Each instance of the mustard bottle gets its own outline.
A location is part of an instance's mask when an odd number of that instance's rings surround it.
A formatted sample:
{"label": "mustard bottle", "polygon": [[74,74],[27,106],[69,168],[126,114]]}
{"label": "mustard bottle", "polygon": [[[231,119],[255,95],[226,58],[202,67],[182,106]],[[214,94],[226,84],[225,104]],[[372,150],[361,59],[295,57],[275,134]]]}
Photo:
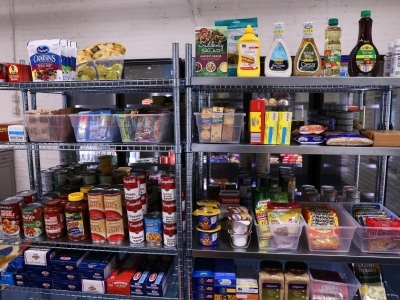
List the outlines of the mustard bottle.
{"label": "mustard bottle", "polygon": [[254,33],[254,31],[251,25],[247,25],[243,35],[238,41],[238,52],[239,60],[238,58],[237,77],[260,77],[260,56],[261,44],[259,39]]}

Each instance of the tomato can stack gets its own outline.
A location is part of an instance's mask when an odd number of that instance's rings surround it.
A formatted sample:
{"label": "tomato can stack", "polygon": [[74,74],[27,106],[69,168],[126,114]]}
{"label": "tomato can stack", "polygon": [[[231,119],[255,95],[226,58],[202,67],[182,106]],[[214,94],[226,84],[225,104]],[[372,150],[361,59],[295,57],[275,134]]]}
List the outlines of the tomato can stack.
{"label": "tomato can stack", "polygon": [[107,240],[106,221],[105,217],[104,198],[104,189],[95,188],[88,191],[87,194],[89,213],[91,233],[91,238],[93,242],[98,243],[103,243]]}
{"label": "tomato can stack", "polygon": [[144,233],[143,212],[141,199],[140,192],[140,179],[137,173],[132,173],[124,176],[124,186],[125,200],[127,212],[128,221],[129,237],[130,243],[136,244],[144,242]]}
{"label": "tomato can stack", "polygon": [[161,187],[162,207],[163,229],[163,235],[164,245],[168,247],[172,247],[176,246],[177,233],[176,214],[176,193],[175,176],[172,174],[168,174],[161,177]]}
{"label": "tomato can stack", "polygon": [[104,202],[106,223],[107,235],[108,242],[114,244],[119,244],[124,240],[125,236],[123,218],[123,212],[122,199],[120,190],[116,189],[112,189],[104,191]]}

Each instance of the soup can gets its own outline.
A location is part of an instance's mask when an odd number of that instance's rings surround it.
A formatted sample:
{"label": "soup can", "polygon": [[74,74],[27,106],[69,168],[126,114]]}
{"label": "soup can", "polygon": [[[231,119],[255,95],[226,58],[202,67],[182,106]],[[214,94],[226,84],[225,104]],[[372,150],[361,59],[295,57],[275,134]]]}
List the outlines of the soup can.
{"label": "soup can", "polygon": [[141,221],[143,218],[143,213],[141,201],[140,199],[135,199],[137,200],[126,200],[126,204],[127,216],[129,222],[134,222]]}
{"label": "soup can", "polygon": [[144,215],[144,222],[146,241],[147,242],[151,245],[161,245],[162,241],[163,230],[162,227],[163,222],[162,221],[162,217],[160,212],[154,212]]}
{"label": "soup can", "polygon": [[164,224],[172,224],[177,223],[176,216],[176,205],[177,207],[176,201],[162,201],[162,220]]}
{"label": "soup can", "polygon": [[125,238],[124,226],[122,217],[118,219],[114,219],[110,220],[106,219],[106,223],[107,239],[110,244],[120,244]]}
{"label": "soup can", "polygon": [[125,198],[127,201],[130,200],[135,200],[139,199],[140,201],[140,181],[137,175],[135,174],[131,174],[124,176],[124,188]]}
{"label": "soup can", "polygon": [[41,174],[41,178],[42,190],[44,193],[48,192],[53,191],[53,184],[54,186],[53,175],[54,171],[50,170],[44,170],[39,174]]}
{"label": "soup can", "polygon": [[161,178],[161,196],[163,201],[172,201],[176,200],[176,193],[175,176],[171,174],[172,175],[162,175]]}
{"label": "soup can", "polygon": [[37,191],[33,190],[29,190],[25,191],[22,191],[17,193],[16,196],[23,197],[24,199],[24,204],[28,204],[36,202],[38,198],[37,193],[38,195]]}
{"label": "soup can", "polygon": [[99,177],[99,183],[102,184],[112,184],[112,177],[113,176],[109,175],[100,174]]}
{"label": "soup can", "polygon": [[21,208],[24,201],[24,197],[13,196],[15,197],[9,197],[1,201],[0,202],[0,214],[2,222],[4,234],[6,236],[12,236],[19,235],[21,230]]}
{"label": "soup can", "polygon": [[176,223],[174,224],[163,224],[163,235],[164,245],[167,247],[175,247],[177,243],[177,225]]}
{"label": "soup can", "polygon": [[41,203],[32,203],[26,205],[22,207],[21,212],[22,210],[22,216],[23,226],[25,238],[36,238],[44,233],[44,225],[42,205]]}
{"label": "soup can", "polygon": [[68,180],[67,181],[68,176],[68,172],[65,170],[58,169],[54,171],[53,175],[53,179],[54,185],[56,188],[56,189],[61,187],[67,184]]}
{"label": "soup can", "polygon": [[91,238],[94,243],[103,243],[106,241],[107,237],[106,225],[106,221],[103,217],[98,219],[90,219]]}
{"label": "soup can", "polygon": [[129,235],[129,237],[130,243],[134,244],[138,244],[144,242],[145,238],[144,237],[144,225],[143,220],[139,220],[141,221],[132,222],[128,221]]}

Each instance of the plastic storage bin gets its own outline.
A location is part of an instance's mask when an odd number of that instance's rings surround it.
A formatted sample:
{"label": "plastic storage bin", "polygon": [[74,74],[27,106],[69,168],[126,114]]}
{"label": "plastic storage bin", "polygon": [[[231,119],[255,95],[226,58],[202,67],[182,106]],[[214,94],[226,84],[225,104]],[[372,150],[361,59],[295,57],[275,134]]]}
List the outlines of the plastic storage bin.
{"label": "plastic storage bin", "polygon": [[239,143],[244,124],[244,113],[236,113],[232,114],[226,113],[220,113],[217,118],[202,118],[202,113],[194,113],[196,119],[196,123],[198,128],[199,139],[201,143]]}
{"label": "plastic storage bin", "polygon": [[379,208],[379,209],[384,211],[389,218],[394,219],[400,220],[395,214],[383,206],[379,204],[373,203],[340,203],[340,204],[348,214],[354,222],[356,226],[356,229],[354,237],[354,242],[359,248],[362,252],[373,253],[400,253],[400,228],[374,227],[363,227],[353,218],[352,213],[352,209],[354,205],[365,205],[376,204]]}
{"label": "plastic storage bin", "polygon": [[356,229],[356,225],[352,219],[345,211],[342,207],[335,203],[302,203],[302,205],[306,205],[325,204],[336,211],[338,218],[339,226],[310,226],[307,224],[304,226],[305,230],[305,238],[310,251],[337,252],[348,252]]}
{"label": "plastic storage bin", "polygon": [[310,299],[325,299],[330,297],[333,299],[353,299],[357,291],[360,286],[360,284],[355,276],[346,264],[342,263],[309,263],[309,269],[316,269],[334,271],[338,273],[341,278],[345,283],[343,283],[328,281],[318,280],[312,277],[311,272],[310,273],[311,295]]}
{"label": "plastic storage bin", "polygon": [[[302,228],[306,224],[302,216],[299,224],[287,224],[261,225],[254,222],[254,225],[256,229],[259,247],[260,249],[281,250],[296,250],[298,246],[299,240],[302,232]],[[270,238],[267,238],[268,234],[268,230],[270,233]]]}
{"label": "plastic storage bin", "polygon": [[74,140],[74,132],[71,123],[71,121],[68,115],[24,115],[24,120],[30,141],[35,142],[65,142]]}
{"label": "plastic storage bin", "polygon": [[111,114],[73,114],[69,115],[72,124],[77,142],[116,142],[121,140],[119,128],[117,122],[116,116]]}
{"label": "plastic storage bin", "polygon": [[173,113],[161,113],[159,114],[117,114],[116,116],[123,143],[124,142],[130,142],[128,143],[141,142],[158,143],[172,137],[173,133]]}

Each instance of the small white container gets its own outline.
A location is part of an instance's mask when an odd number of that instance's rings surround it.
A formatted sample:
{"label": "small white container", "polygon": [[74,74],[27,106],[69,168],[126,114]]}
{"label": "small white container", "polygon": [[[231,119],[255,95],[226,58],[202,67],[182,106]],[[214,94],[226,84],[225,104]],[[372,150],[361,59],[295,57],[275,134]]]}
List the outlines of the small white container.
{"label": "small white container", "polygon": [[242,234],[238,234],[229,229],[228,231],[230,235],[231,239],[231,246],[235,248],[247,248],[250,242],[251,235],[251,231]]}

